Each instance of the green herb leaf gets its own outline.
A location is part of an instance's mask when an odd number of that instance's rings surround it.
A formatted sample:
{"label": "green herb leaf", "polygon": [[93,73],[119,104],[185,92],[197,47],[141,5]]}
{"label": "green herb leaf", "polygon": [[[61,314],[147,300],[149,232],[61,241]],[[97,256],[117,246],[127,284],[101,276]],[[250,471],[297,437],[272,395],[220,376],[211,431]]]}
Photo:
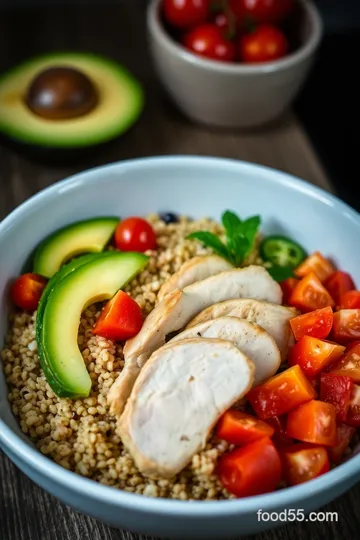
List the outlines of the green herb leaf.
{"label": "green herb leaf", "polygon": [[294,270],[289,267],[276,265],[272,265],[270,268],[266,268],[271,276],[275,281],[280,282],[291,277],[295,277],[293,271]]}
{"label": "green herb leaf", "polygon": [[198,231],[188,235],[186,238],[191,239],[195,239],[201,241],[204,245],[213,249],[217,253],[224,258],[228,260],[233,263],[232,259],[227,246],[222,243],[218,236],[212,233],[205,231]]}
{"label": "green herb leaf", "polygon": [[237,266],[241,265],[250,246],[249,241],[242,233],[238,232],[233,235],[228,243],[234,263]]}
{"label": "green herb leaf", "polygon": [[242,223],[242,229],[243,233],[248,240],[249,244],[248,248],[244,255],[244,258],[249,255],[254,246],[255,240],[259,230],[261,222],[260,216],[254,216],[249,218]]}

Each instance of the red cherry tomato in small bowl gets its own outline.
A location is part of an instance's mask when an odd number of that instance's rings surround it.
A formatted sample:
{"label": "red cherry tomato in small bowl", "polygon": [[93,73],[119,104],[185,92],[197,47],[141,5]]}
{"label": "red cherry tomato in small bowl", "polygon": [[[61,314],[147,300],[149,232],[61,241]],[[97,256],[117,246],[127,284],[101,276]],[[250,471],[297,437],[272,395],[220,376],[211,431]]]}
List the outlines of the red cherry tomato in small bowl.
{"label": "red cherry tomato in small bowl", "polygon": [[183,43],[186,48],[199,55],[211,59],[226,62],[234,61],[236,53],[234,44],[225,38],[221,29],[214,24],[205,24],[196,27],[196,28],[185,35],[183,39]]}
{"label": "red cherry tomato in small bowl", "polygon": [[242,37],[239,44],[239,54],[241,59],[246,63],[260,63],[277,60],[285,56],[289,49],[288,41],[283,33],[278,29],[269,25],[264,25],[258,27],[255,31]]}
{"label": "red cherry tomato in small bowl", "polygon": [[291,12],[294,6],[294,0],[230,0],[230,7],[235,16],[242,22],[245,23],[249,21],[259,24],[277,24],[285,19]]}
{"label": "red cherry tomato in small bowl", "polygon": [[121,251],[127,251],[144,252],[148,250],[152,250],[156,248],[156,234],[151,224],[142,218],[138,217],[131,217],[125,219],[119,223],[115,232],[115,246]]}
{"label": "red cherry tomato in small bowl", "polygon": [[26,273],[16,279],[11,288],[11,296],[15,305],[21,309],[28,311],[35,311],[37,308],[43,291],[47,283],[47,279],[37,274],[30,273]]}
{"label": "red cherry tomato in small bowl", "polygon": [[210,12],[210,0],[164,0],[163,7],[164,16],[167,22],[176,28],[183,29],[188,29],[198,24],[206,21]]}

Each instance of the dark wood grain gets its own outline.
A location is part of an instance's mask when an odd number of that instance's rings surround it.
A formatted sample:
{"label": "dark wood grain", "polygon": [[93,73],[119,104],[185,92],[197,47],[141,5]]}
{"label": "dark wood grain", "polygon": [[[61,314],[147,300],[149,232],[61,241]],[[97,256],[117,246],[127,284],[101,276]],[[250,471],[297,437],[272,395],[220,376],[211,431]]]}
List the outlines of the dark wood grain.
{"label": "dark wood grain", "polygon": [[[53,50],[69,49],[90,50],[108,55],[125,63],[140,79],[146,90],[147,102],[142,118],[126,136],[110,145],[70,162],[55,162],[49,157],[28,157],[16,150],[0,145],[0,219],[23,201],[41,189],[66,176],[86,168],[123,159],[148,155],[177,154],[199,154],[231,157],[268,165],[297,175],[328,190],[332,189],[301,127],[291,113],[265,129],[239,134],[206,130],[187,121],[168,103],[157,83],[147,52],[144,13],[139,4],[130,2],[120,5],[106,5],[80,8],[62,7],[43,7],[37,10],[8,11],[0,15],[0,71],[32,55]],[[36,486],[19,471],[4,455],[0,453],[0,540],[7,540],[120,540],[137,540],[139,536],[123,531],[118,531],[70,509]],[[258,536],[258,540],[286,539],[301,540],[312,537],[326,540],[332,538],[347,540],[358,537],[360,485],[323,510],[339,512],[338,523],[300,523]]]}

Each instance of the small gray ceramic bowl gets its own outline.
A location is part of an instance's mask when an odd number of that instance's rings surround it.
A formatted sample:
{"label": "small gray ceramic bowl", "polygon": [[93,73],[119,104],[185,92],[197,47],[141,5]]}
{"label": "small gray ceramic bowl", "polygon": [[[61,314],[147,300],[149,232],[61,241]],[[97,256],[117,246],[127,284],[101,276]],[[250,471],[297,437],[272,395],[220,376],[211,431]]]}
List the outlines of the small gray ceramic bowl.
{"label": "small gray ceramic bowl", "polygon": [[[58,228],[76,220],[102,215],[144,215],[159,211],[172,211],[195,217],[207,216],[219,219],[224,209],[231,209],[244,217],[256,214],[262,215],[262,231],[269,233],[284,233],[293,237],[310,251],[319,249],[353,275],[358,285],[360,284],[360,251],[356,249],[360,235],[360,215],[328,193],[284,173],[254,165],[229,160],[195,157],[163,157],[124,162],[88,171],[56,184],[30,199],[18,208],[0,224],[0,349],[3,342],[10,307],[7,300],[9,282],[19,273],[29,254],[43,237]],[[192,502],[147,498],[102,485],[64,469],[40,453],[21,432],[9,406],[3,373],[0,368],[0,445],[12,461],[35,482],[49,492],[76,509],[117,527],[169,538],[212,540],[259,532],[282,523],[258,518],[258,511],[279,512],[288,509],[299,510],[299,515],[319,508],[352,487],[360,479],[360,456],[354,456],[351,460],[319,478],[308,483],[266,495],[230,501]]]}
{"label": "small gray ceramic bowl", "polygon": [[287,109],[298,93],[307,77],[322,35],[322,23],[318,12],[314,5],[307,0],[300,0],[302,14],[299,31],[300,39],[302,44],[296,51],[277,61],[257,65],[228,63],[205,59],[188,51],[171,37],[165,29],[160,16],[162,0],[151,0],[148,10],[147,23],[150,47],[155,67],[161,82],[171,98],[185,115],[196,122],[215,127],[246,128],[258,126],[272,121]]}

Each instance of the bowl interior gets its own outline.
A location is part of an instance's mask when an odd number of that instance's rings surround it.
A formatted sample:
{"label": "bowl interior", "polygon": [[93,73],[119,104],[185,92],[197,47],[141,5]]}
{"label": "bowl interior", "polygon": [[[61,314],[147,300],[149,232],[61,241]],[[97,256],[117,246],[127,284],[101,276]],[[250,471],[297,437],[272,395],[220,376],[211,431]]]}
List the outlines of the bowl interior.
{"label": "bowl interior", "polygon": [[[21,270],[29,254],[44,236],[64,225],[76,220],[102,215],[143,215],[159,211],[172,211],[194,217],[208,216],[218,220],[224,210],[231,209],[243,217],[259,214],[262,220],[262,230],[268,233],[277,233],[289,235],[305,246],[309,252],[319,250],[342,268],[351,273],[360,287],[360,252],[355,248],[360,234],[360,219],[357,213],[341,202],[317,188],[283,173],[254,165],[228,160],[194,157],[170,157],[129,161],[93,170],[76,176],[49,188],[14,211],[0,226],[0,245],[1,261],[0,284],[0,345],[6,330],[8,310],[7,293],[10,282]],[[21,434],[9,407],[3,373],[0,368],[0,417],[17,435]]]}

